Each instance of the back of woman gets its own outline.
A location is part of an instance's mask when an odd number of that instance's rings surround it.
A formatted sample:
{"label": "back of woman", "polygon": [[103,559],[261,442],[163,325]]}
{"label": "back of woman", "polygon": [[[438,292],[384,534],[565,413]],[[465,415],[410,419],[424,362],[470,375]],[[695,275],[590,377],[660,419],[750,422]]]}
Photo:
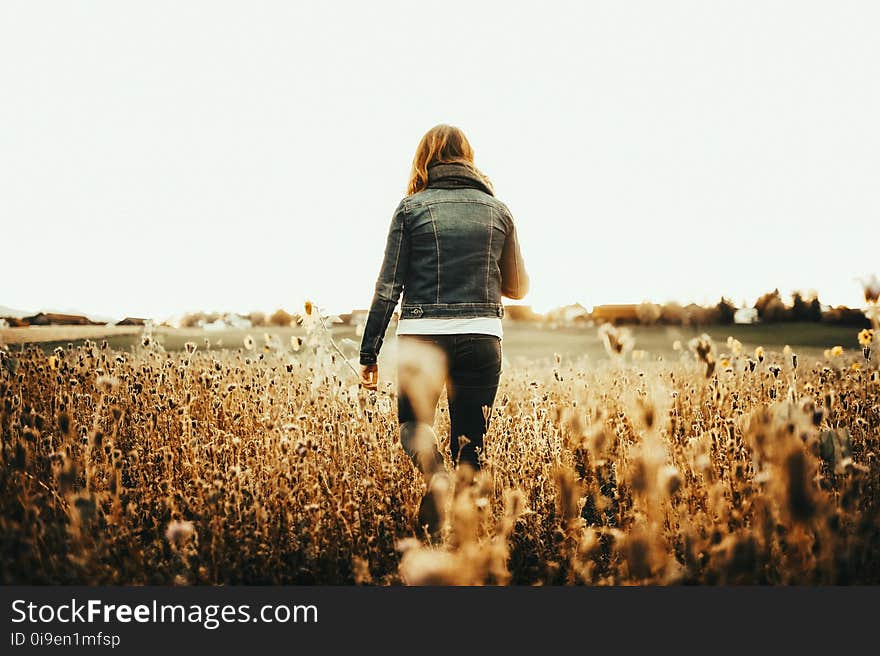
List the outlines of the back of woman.
{"label": "back of woman", "polygon": [[[506,206],[492,195],[489,187],[466,164],[432,164],[428,169],[428,187],[404,200],[402,209],[407,216],[409,236],[409,259],[418,265],[409,266],[401,315],[405,319],[416,318],[502,316],[502,260],[505,244],[508,248],[507,256],[512,259],[514,239],[507,239],[515,233],[511,216]],[[518,295],[513,281],[508,281],[508,294]],[[515,261],[504,267],[513,274],[518,272]]]}
{"label": "back of woman", "polygon": [[[374,389],[378,378],[377,360],[387,326],[402,293],[403,298],[397,332],[400,344],[398,411],[403,446],[425,475],[429,493],[424,497],[419,520],[433,532],[438,529],[440,519],[435,497],[436,479],[444,473],[444,464],[431,428],[442,387],[446,383],[450,417],[450,443],[452,462],[479,469],[483,443],[501,372],[502,296],[518,299],[526,295],[528,284],[513,219],[506,205],[496,198],[490,181],[474,166],[471,146],[459,128],[440,124],[425,134],[416,151],[407,196],[400,201],[392,218],[383,260],[361,344],[360,358],[364,386]],[[428,368],[428,360],[436,360],[443,376],[422,376],[412,385],[410,369]]]}

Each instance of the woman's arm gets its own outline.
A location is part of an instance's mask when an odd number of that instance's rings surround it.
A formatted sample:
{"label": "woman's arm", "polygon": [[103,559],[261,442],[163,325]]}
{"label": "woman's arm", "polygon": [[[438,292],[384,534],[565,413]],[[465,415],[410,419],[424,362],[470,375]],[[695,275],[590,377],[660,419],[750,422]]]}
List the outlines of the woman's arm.
{"label": "woman's arm", "polygon": [[501,290],[503,295],[512,299],[521,299],[527,294],[529,287],[529,279],[525,269],[515,227],[512,217],[508,212],[507,216],[509,228],[508,234],[502,251],[500,264],[501,274]]}
{"label": "woman's arm", "polygon": [[383,262],[375,287],[375,291],[365,326],[360,349],[360,364],[365,365],[375,365],[390,318],[401,294],[408,267],[409,255],[409,243],[404,221],[405,217],[404,205],[401,201],[394,213],[388,235]]}

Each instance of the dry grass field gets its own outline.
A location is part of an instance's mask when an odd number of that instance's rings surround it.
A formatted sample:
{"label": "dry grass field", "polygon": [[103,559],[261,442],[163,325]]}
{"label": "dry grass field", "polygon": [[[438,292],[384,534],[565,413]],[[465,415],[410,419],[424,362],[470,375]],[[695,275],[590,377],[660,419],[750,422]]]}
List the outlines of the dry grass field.
{"label": "dry grass field", "polygon": [[140,334],[141,328],[134,326],[80,326],[48,325],[44,326],[12,327],[0,328],[0,344],[13,345],[29,344],[56,343],[89,339],[112,338],[122,338],[134,339]]}
{"label": "dry grass field", "polygon": [[[616,328],[593,330],[588,339],[607,348],[605,359],[578,357],[568,352],[534,364],[521,357],[506,365],[486,441],[483,470],[474,480],[449,462],[442,538],[432,543],[416,524],[415,514],[424,485],[419,474],[398,443],[393,385],[388,380],[378,393],[364,391],[318,321],[291,336],[253,334],[221,348],[194,336],[174,351],[153,335],[126,346],[96,341],[47,348],[12,346],[0,354],[0,551],[0,582],[11,583],[158,584],[316,583],[321,584],[837,584],[880,583],[880,398],[875,335],[850,331],[843,350],[760,348],[721,336],[685,339],[658,359]],[[442,400],[434,427],[444,453],[448,453],[448,419]]]}

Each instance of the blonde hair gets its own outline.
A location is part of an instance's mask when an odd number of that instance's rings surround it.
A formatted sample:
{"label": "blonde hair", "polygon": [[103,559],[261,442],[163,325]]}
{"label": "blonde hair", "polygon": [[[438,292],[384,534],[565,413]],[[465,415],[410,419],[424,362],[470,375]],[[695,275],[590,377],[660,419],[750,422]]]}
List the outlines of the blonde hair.
{"label": "blonde hair", "polygon": [[458,163],[463,164],[469,168],[486,183],[487,187],[492,190],[492,185],[488,178],[475,167],[473,150],[462,130],[454,126],[439,124],[430,129],[419,142],[412,164],[411,172],[407,188],[407,196],[426,189],[428,179],[428,167],[435,163]]}

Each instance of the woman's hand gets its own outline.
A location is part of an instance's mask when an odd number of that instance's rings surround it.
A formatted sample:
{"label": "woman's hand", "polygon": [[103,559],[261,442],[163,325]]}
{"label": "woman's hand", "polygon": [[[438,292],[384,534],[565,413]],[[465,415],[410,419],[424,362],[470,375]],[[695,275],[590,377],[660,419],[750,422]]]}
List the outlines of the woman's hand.
{"label": "woman's hand", "polygon": [[378,376],[378,364],[361,365],[361,384],[365,389],[372,390],[377,390]]}

